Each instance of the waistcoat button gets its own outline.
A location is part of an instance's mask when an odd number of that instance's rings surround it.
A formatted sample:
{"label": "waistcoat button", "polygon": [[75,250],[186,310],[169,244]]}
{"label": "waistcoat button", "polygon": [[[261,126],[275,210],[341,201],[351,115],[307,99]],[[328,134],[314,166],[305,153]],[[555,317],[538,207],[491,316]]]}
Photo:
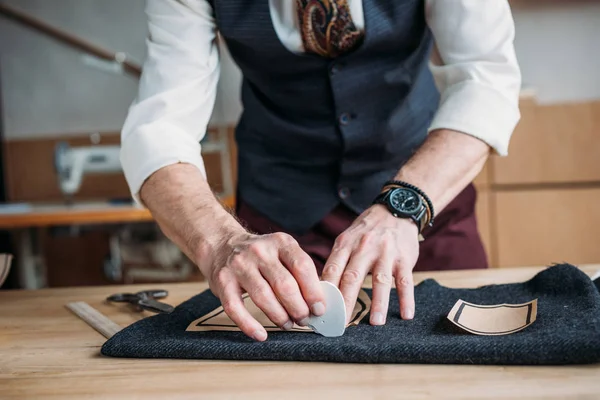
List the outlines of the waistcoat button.
{"label": "waistcoat button", "polygon": [[345,187],[341,187],[338,191],[338,194],[341,199],[345,199],[349,197],[350,196],[350,192],[349,188]]}
{"label": "waistcoat button", "polygon": [[339,117],[339,123],[342,125],[347,125],[350,121],[350,114],[348,113],[342,113]]}
{"label": "waistcoat button", "polygon": [[332,64],[330,68],[330,73],[331,75],[335,75],[338,71],[339,72],[340,67],[336,64]]}

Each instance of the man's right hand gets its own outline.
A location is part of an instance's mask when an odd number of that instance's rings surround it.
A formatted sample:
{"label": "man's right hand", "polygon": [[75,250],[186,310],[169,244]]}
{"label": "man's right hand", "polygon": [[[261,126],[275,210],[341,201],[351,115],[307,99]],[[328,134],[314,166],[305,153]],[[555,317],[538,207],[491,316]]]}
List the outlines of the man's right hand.
{"label": "man's right hand", "polygon": [[248,292],[255,304],[279,327],[289,330],[296,321],[299,325],[306,324],[310,309],[313,315],[322,315],[325,311],[326,304],[314,263],[291,236],[283,233],[277,233],[261,236],[249,234],[230,213],[219,204],[199,169],[192,165],[182,163],[166,166],[152,174],[142,186],[140,195],[164,233],[192,260],[196,262],[202,273],[209,281],[210,288],[220,299],[227,314],[245,334],[259,341],[265,340],[267,336],[266,330],[247,312],[241,297],[244,291]]}
{"label": "man's right hand", "polygon": [[218,248],[212,258],[212,266],[204,270],[210,271],[208,278],[211,290],[219,297],[226,313],[244,333],[258,341],[266,341],[267,331],[245,308],[241,295],[245,290],[254,302],[274,324],[285,330],[291,329],[294,323],[307,326],[309,314],[322,315],[325,311],[325,301],[315,266],[311,259],[301,248],[293,237],[284,233],[276,233],[265,235],[255,235],[247,233],[240,233],[232,236]]}

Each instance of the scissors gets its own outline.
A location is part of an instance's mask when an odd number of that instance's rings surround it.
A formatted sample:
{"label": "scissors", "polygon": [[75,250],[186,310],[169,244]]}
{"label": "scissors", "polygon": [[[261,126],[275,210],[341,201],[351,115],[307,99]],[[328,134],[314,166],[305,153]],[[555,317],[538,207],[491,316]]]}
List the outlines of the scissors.
{"label": "scissors", "polygon": [[141,310],[146,310],[157,313],[171,313],[174,309],[174,307],[168,304],[157,301],[156,299],[161,299],[168,296],[168,291],[164,290],[148,290],[135,293],[120,293],[109,296],[106,300],[109,302],[126,302],[138,307]]}

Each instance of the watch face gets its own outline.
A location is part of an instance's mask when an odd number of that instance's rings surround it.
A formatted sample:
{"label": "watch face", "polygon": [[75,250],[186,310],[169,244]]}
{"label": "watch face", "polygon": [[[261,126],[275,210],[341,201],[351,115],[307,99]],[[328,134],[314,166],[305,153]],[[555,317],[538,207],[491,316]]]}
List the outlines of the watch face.
{"label": "watch face", "polygon": [[392,191],[389,198],[390,204],[394,209],[401,213],[411,215],[416,213],[420,210],[422,203],[420,198],[418,194],[412,190],[401,188],[397,188]]}

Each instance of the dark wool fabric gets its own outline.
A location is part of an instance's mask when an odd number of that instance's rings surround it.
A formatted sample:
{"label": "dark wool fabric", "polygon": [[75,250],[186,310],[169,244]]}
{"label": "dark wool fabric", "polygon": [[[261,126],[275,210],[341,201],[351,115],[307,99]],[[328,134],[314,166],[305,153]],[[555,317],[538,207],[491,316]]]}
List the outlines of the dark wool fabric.
{"label": "dark wool fabric", "polygon": [[[452,289],[441,286],[433,280],[426,280],[415,288],[417,311],[413,321],[404,321],[399,318],[399,308],[396,294],[392,292],[387,324],[383,326],[369,326],[367,315],[358,326],[348,328],[342,337],[328,338],[312,333],[288,332],[270,332],[266,342],[255,342],[240,332],[185,332],[188,324],[219,306],[219,302],[208,290],[182,304],[170,315],[157,315],[137,322],[112,337],[102,348],[102,354],[115,357],[304,361],[367,363],[405,363],[530,365],[595,363],[600,361],[600,295],[598,289],[588,276],[575,267],[564,264],[546,269],[527,282],[515,284],[493,285],[472,289]],[[523,303],[538,298],[538,319],[524,330],[505,336],[479,336],[463,332],[449,322],[446,316],[458,299],[478,304]]]}

